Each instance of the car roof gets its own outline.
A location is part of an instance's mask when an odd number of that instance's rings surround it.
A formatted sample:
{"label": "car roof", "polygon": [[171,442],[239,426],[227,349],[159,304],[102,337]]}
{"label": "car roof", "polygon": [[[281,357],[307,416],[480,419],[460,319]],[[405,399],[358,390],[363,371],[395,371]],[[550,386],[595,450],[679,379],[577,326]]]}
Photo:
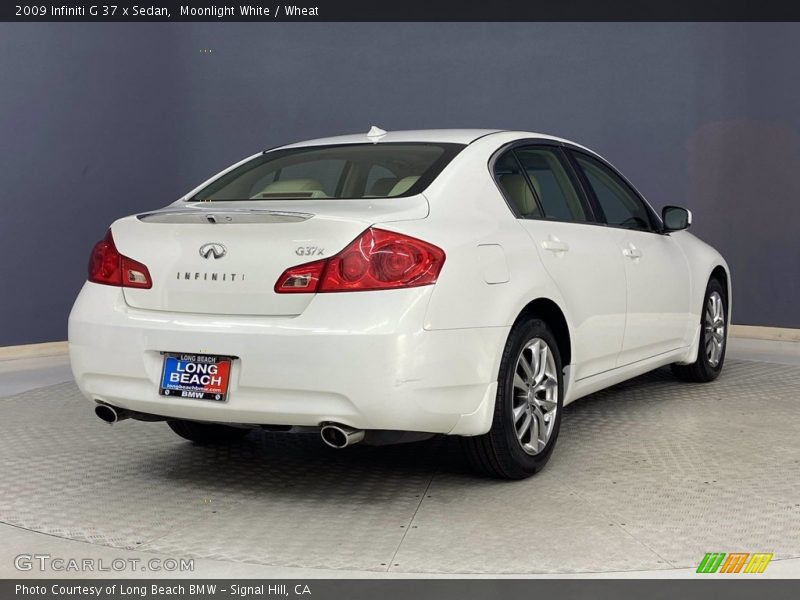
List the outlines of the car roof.
{"label": "car roof", "polygon": [[283,148],[323,145],[366,143],[406,142],[451,143],[468,144],[477,139],[486,135],[503,131],[495,129],[431,129],[427,130],[415,130],[389,131],[384,134],[370,137],[367,132],[308,140],[281,146]]}
{"label": "car roof", "polygon": [[369,136],[368,132],[307,140],[280,146],[272,149],[347,144],[407,142],[432,143],[446,143],[469,144],[480,138],[494,134],[509,134],[513,137],[522,139],[527,138],[532,138],[552,140],[570,143],[582,147],[578,144],[565,139],[541,133],[495,129],[427,129],[423,130],[409,130],[389,131],[384,134]]}

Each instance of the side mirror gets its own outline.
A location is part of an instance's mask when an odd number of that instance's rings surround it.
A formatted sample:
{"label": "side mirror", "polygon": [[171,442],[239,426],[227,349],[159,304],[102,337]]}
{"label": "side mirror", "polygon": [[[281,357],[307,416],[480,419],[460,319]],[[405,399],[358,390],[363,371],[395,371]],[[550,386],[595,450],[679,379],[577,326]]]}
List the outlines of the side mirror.
{"label": "side mirror", "polygon": [[684,208],[676,206],[665,206],[662,211],[662,218],[665,233],[687,229],[692,224],[692,216],[690,211]]}

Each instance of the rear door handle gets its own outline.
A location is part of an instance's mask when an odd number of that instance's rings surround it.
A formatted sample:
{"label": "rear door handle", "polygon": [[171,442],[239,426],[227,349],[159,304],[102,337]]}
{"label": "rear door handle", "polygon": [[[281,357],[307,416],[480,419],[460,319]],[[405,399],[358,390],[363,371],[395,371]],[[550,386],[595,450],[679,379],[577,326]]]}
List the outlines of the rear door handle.
{"label": "rear door handle", "polygon": [[631,243],[629,243],[627,248],[623,248],[623,254],[627,257],[633,259],[637,259],[642,257],[642,252],[636,247]]}
{"label": "rear door handle", "polygon": [[550,239],[546,240],[541,243],[542,249],[550,251],[556,253],[569,251],[569,245],[565,242],[563,242],[551,235]]}

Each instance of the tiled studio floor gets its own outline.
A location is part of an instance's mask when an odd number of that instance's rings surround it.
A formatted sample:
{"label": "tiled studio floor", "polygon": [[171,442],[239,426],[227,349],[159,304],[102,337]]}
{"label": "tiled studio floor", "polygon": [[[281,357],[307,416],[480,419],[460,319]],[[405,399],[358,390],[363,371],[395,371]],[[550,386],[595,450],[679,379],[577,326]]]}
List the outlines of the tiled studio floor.
{"label": "tiled studio floor", "polygon": [[668,370],[660,370],[579,401],[566,409],[558,446],[548,468],[530,480],[508,483],[473,476],[463,461],[456,440],[442,438],[407,446],[330,450],[314,436],[254,432],[241,444],[225,448],[200,448],[175,436],[164,424],[126,421],[109,428],[98,421],[71,381],[62,358],[23,369],[0,368],[0,518],[0,522],[17,529],[84,542],[109,551],[197,558],[203,564],[262,567],[357,574],[555,574],[692,571],[706,551],[774,552],[776,560],[800,558],[800,366],[730,359],[720,380],[705,386],[674,381]]}

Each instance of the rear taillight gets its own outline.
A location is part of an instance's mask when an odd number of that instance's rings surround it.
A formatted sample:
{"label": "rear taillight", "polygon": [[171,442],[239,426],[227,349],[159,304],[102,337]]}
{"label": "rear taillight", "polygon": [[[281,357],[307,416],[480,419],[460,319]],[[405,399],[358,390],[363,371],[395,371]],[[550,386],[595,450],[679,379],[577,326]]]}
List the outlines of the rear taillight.
{"label": "rear taillight", "polygon": [[328,260],[320,260],[314,262],[303,264],[286,270],[281,276],[276,283],[274,289],[276,293],[312,293],[318,290],[320,278]]}
{"label": "rear taillight", "polygon": [[445,260],[445,254],[441,249],[421,240],[397,233],[374,228],[369,228],[339,253],[327,259],[299,265],[286,270],[277,281],[274,289],[276,293],[316,293],[379,290],[424,286],[435,283]]}
{"label": "rear taillight", "polygon": [[115,245],[110,228],[105,237],[95,245],[90,256],[88,271],[88,281],[95,283],[113,286],[148,289],[152,287],[150,275],[146,266],[120,254]]}

